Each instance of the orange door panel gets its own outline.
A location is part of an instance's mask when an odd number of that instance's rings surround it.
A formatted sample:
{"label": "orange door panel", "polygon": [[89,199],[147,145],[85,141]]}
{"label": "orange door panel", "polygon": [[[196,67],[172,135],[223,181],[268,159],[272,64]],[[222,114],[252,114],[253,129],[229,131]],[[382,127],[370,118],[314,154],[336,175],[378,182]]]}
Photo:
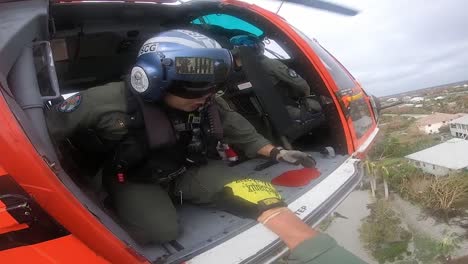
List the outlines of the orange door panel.
{"label": "orange door panel", "polygon": [[[0,155],[0,163],[3,168],[2,171],[6,170],[8,175],[0,176],[0,180],[10,178],[9,184],[16,185],[15,190],[8,189],[0,190],[0,194],[12,194],[19,193],[28,200],[28,204],[32,206],[32,212],[35,217],[40,214],[40,219],[32,223],[19,221],[20,215],[13,216],[17,222],[27,224],[28,228],[8,232],[0,235],[0,250],[2,251],[25,247],[30,247],[44,243],[51,240],[57,240],[72,234],[78,241],[82,241],[93,252],[114,263],[148,263],[144,258],[136,254],[125,244],[116,237],[91,214],[70,192],[57,177],[38,154],[18,123],[1,93],[0,94],[0,146],[2,146],[2,155]],[[8,201],[1,199],[3,204],[8,205]],[[4,261],[0,256],[0,263],[11,263]],[[0,188],[5,187],[5,183],[0,183]],[[18,193],[18,188],[22,190]]]}
{"label": "orange door panel", "polygon": [[36,264],[63,263],[81,263],[92,264],[109,263],[103,258],[97,255],[73,235],[69,235],[67,236],[32,245],[22,246],[0,251],[0,263],[32,263]]}

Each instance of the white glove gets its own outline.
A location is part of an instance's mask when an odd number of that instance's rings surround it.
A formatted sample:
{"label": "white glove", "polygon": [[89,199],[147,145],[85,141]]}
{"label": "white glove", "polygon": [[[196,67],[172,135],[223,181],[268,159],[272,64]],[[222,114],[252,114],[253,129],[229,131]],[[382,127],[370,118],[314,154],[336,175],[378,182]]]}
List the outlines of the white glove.
{"label": "white glove", "polygon": [[272,159],[283,162],[296,165],[301,165],[308,168],[314,168],[316,164],[316,162],[312,157],[312,156],[306,153],[300,151],[294,150],[286,150],[280,147],[277,147],[271,151],[270,156]]}

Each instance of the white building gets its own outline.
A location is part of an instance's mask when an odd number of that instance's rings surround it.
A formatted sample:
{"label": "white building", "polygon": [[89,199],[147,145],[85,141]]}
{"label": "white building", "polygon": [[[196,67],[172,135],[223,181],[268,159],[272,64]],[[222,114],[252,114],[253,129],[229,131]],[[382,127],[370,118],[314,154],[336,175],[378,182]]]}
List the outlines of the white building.
{"label": "white building", "polygon": [[409,96],[404,96],[402,99],[403,102],[409,102],[411,99],[411,97]]}
{"label": "white building", "polygon": [[411,103],[417,103],[422,102],[424,101],[424,97],[414,97],[409,100]]}
{"label": "white building", "polygon": [[446,98],[443,96],[439,96],[433,99],[436,100],[442,100]]}
{"label": "white building", "polygon": [[465,114],[453,114],[439,113],[435,113],[431,115],[429,115],[418,120],[417,120],[416,124],[420,131],[421,131],[427,134],[439,133],[440,126],[441,127],[445,125],[448,125],[449,122],[460,117],[464,115]]}
{"label": "white building", "polygon": [[398,106],[398,108],[409,107],[414,107],[414,104],[410,104],[406,103],[407,104],[402,104]]}
{"label": "white building", "polygon": [[464,169],[468,169],[468,141],[462,139],[454,138],[440,144],[415,153],[406,156],[410,163],[428,173],[437,176],[445,176],[452,172],[458,172]]}
{"label": "white building", "polygon": [[394,98],[390,98],[386,100],[386,101],[390,103],[394,102],[398,102],[400,100],[398,98],[392,97]]}
{"label": "white building", "polygon": [[454,120],[450,122],[450,129],[452,136],[461,138],[466,139],[468,139],[468,115],[465,115],[465,116],[455,119]]}

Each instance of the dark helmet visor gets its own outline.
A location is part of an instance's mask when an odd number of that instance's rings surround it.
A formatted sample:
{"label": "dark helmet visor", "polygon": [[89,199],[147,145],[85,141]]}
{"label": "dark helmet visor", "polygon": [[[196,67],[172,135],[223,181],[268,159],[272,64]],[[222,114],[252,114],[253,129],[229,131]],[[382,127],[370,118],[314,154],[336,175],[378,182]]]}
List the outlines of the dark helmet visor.
{"label": "dark helmet visor", "polygon": [[217,92],[219,86],[214,84],[205,82],[197,83],[182,81],[175,81],[167,91],[172,94],[183,98],[190,99],[194,99],[203,97],[209,94],[213,94]]}

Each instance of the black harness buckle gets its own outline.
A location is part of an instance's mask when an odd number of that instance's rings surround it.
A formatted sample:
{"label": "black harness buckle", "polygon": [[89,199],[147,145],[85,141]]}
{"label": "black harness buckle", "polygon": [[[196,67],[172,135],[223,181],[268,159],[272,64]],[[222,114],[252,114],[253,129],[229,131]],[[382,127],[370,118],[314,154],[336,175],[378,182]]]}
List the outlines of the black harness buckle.
{"label": "black harness buckle", "polygon": [[170,182],[181,175],[187,170],[185,166],[184,166],[173,172],[167,175],[166,177],[160,178],[158,180],[159,183],[166,183]]}

